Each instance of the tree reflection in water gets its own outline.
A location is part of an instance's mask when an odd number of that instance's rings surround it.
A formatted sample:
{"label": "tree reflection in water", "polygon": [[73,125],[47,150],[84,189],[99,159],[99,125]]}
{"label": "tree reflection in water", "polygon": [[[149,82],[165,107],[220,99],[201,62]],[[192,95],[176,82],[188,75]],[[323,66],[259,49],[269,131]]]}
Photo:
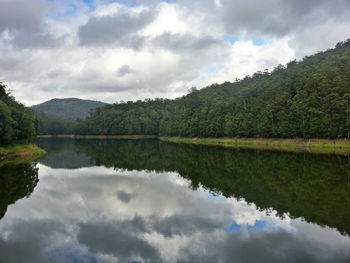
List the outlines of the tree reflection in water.
{"label": "tree reflection in water", "polygon": [[37,163],[35,162],[24,162],[20,163],[12,162],[8,162],[0,165],[0,219],[4,216],[6,212],[9,205],[15,203],[16,201],[25,197],[29,197],[33,191],[39,181],[38,176],[38,168],[36,167]]}

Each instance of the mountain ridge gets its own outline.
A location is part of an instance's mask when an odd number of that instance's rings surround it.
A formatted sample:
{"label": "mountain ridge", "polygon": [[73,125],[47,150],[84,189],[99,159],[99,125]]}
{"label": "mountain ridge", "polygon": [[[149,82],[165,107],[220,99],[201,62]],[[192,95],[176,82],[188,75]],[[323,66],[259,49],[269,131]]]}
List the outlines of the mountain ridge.
{"label": "mountain ridge", "polygon": [[83,119],[87,117],[91,111],[95,110],[96,108],[101,107],[108,105],[108,103],[93,100],[89,100],[71,97],[72,98],[54,98],[39,104],[34,105],[30,107],[34,112],[46,115],[47,117],[58,118],[65,120],[70,120]]}

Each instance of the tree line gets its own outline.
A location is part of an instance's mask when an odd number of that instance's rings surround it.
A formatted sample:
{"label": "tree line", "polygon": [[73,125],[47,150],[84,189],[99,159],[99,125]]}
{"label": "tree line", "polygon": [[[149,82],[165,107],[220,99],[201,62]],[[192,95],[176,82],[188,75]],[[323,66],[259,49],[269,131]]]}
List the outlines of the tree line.
{"label": "tree line", "polygon": [[174,100],[160,99],[117,103],[100,108],[84,120],[78,121],[73,129],[76,134],[113,135],[148,134],[164,136],[201,137],[244,137],[309,138],[313,137],[324,138],[350,138],[350,39],[337,44],[335,48],[306,57],[300,61],[291,61],[285,66],[279,65],[271,71],[259,71],[236,82],[226,82],[222,84],[215,84],[199,90],[193,87],[187,95]]}
{"label": "tree line", "polygon": [[0,145],[6,145],[16,143],[26,143],[30,142],[34,140],[36,136],[38,123],[36,117],[35,113],[20,103],[16,101],[14,97],[10,93],[4,83],[0,82]]}

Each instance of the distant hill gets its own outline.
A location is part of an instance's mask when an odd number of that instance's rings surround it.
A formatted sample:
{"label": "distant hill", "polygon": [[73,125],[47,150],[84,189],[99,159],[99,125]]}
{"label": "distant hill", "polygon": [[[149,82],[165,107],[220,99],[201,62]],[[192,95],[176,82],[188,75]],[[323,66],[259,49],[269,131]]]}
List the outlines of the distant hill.
{"label": "distant hill", "polygon": [[96,101],[90,100],[86,100],[75,98],[66,98],[62,99],[52,99],[43,103],[29,107],[33,110],[38,113],[44,113],[47,117],[51,117],[58,118],[66,120],[74,120],[78,118],[83,119],[87,117],[91,111],[95,110],[96,108],[105,106],[107,103]]}

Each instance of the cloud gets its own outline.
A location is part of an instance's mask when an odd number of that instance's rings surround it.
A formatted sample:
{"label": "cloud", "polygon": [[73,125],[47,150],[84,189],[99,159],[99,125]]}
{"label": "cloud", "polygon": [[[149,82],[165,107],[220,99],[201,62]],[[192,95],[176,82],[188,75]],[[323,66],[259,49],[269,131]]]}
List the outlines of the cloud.
{"label": "cloud", "polygon": [[338,0],[331,2],[324,0],[298,1],[289,0],[284,2],[272,0],[260,1],[249,0],[247,1],[222,1],[222,8],[224,24],[229,33],[238,35],[243,34],[247,34],[251,36],[257,35],[267,35],[280,37],[285,36],[296,30],[307,28],[315,25],[324,23],[327,20],[333,20],[335,14],[340,19],[344,19],[349,20],[349,16],[345,10],[349,9],[350,5],[349,1],[343,0]]}
{"label": "cloud", "polygon": [[129,65],[126,64],[118,68],[117,73],[117,75],[121,77],[129,74],[132,73],[132,70]]}
{"label": "cloud", "polygon": [[48,29],[48,25],[45,23],[44,18],[49,6],[47,1],[41,0],[28,1],[22,0],[4,0],[0,2],[0,34],[6,32],[9,39],[10,39],[9,44],[13,44],[17,48],[27,48],[31,49],[40,47],[51,48],[58,46],[63,39],[54,37]]}
{"label": "cloud", "polygon": [[145,40],[145,37],[138,35],[138,32],[152,22],[154,15],[151,11],[142,11],[135,14],[133,13],[119,12],[115,14],[99,17],[91,17],[86,24],[81,26],[78,30],[78,34],[80,45],[88,45],[101,46],[114,44],[130,48],[137,49],[141,48]]}
{"label": "cloud", "polygon": [[130,194],[122,190],[118,190],[120,191],[117,191],[117,196],[119,200],[125,203],[129,203],[130,201],[134,196],[134,194]]}
{"label": "cloud", "polygon": [[158,251],[145,241],[129,232],[125,232],[125,230],[116,227],[112,224],[99,223],[89,224],[91,223],[79,224],[78,239],[82,245],[86,245],[92,253],[110,254],[124,262],[130,262],[130,260],[134,260],[141,258],[143,262],[161,262]]}
{"label": "cloud", "polygon": [[193,35],[187,34],[173,34],[169,32],[166,32],[152,39],[153,45],[158,46],[167,50],[178,53],[182,51],[195,52],[199,50],[205,50],[209,49],[212,45],[219,45],[223,42],[210,36],[201,36],[197,37]]}
{"label": "cloud", "polygon": [[11,233],[7,239],[0,236],[0,261],[12,263],[19,262],[35,262],[39,263],[48,261],[45,256],[45,249],[54,243],[53,235],[57,233],[67,234],[67,233],[63,225],[57,222],[51,220],[31,221],[18,220],[15,223],[16,230]]}
{"label": "cloud", "polygon": [[34,0],[29,3],[28,1],[24,0],[2,0],[0,3],[0,33],[6,30],[20,30],[35,27],[42,22],[42,19],[45,14],[47,7],[44,0]]}
{"label": "cloud", "polygon": [[196,245],[202,249],[193,251],[189,248],[185,248],[180,251],[182,258],[177,262],[247,262],[245,263],[256,262],[258,257],[260,262],[327,262],[331,261],[342,262],[347,262],[349,254],[334,250],[327,249],[323,244],[316,242],[311,242],[307,239],[301,239],[288,232],[282,231],[267,233],[252,233],[248,238],[240,233],[232,233],[226,238],[218,238],[212,241],[208,240]]}

